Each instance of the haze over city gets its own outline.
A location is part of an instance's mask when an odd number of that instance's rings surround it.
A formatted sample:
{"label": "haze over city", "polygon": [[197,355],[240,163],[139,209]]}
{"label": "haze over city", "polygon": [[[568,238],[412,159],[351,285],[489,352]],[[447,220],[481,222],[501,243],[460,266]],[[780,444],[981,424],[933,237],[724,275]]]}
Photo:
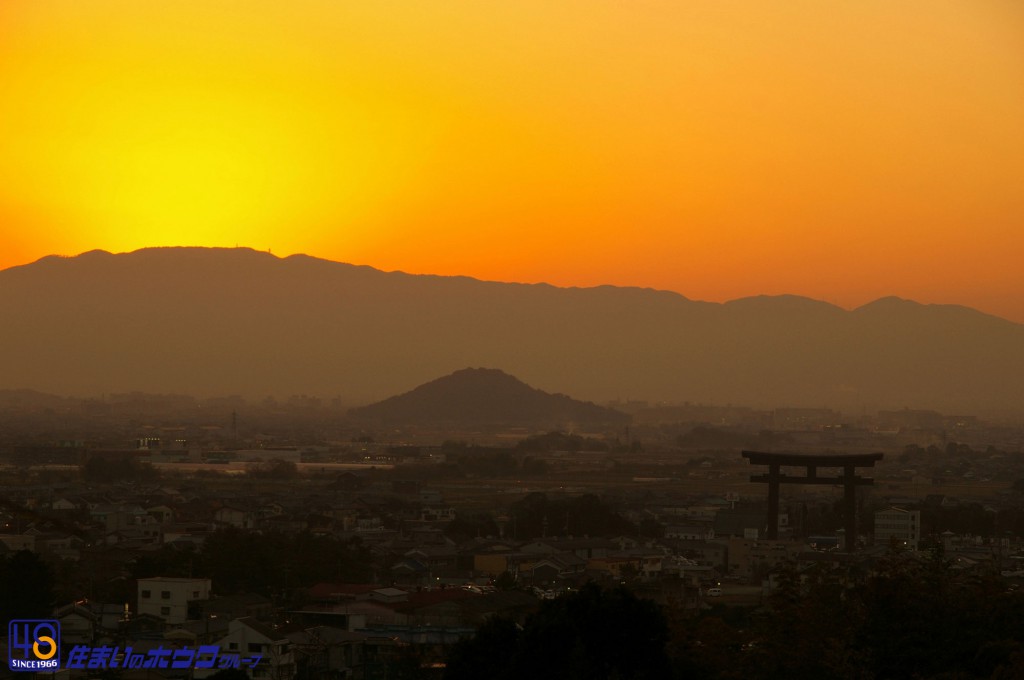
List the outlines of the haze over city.
{"label": "haze over city", "polygon": [[95,251],[72,258],[49,257],[30,265],[0,271],[0,316],[19,320],[0,335],[1,387],[80,397],[129,392],[170,393],[202,397],[238,395],[251,399],[308,395],[358,405],[403,393],[423,383],[467,367],[500,369],[540,389],[601,403],[611,400],[836,408],[852,414],[907,407],[954,413],[1019,418],[1024,408],[1024,362],[1024,326],[958,306],[926,305],[890,297],[850,311],[807,298],[758,296],[723,304],[693,301],[671,292],[615,287],[575,288],[487,282],[466,278],[392,273],[304,256],[280,257],[248,249],[164,248],[117,254]]}

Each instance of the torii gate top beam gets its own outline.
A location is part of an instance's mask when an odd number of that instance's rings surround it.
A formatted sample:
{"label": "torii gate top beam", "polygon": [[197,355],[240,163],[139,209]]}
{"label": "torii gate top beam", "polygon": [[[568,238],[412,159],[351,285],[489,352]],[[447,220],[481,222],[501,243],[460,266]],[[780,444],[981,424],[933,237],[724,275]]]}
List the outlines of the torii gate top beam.
{"label": "torii gate top beam", "polygon": [[830,467],[845,468],[849,466],[856,467],[873,467],[875,463],[883,458],[884,453],[854,454],[811,454],[777,453],[750,451],[744,450],[741,455],[753,464],[806,467]]}

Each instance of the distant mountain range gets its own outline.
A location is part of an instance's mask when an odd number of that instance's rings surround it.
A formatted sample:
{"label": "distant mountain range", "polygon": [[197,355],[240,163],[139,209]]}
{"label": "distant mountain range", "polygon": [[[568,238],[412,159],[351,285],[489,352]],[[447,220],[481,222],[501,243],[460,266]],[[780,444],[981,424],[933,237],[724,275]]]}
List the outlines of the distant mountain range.
{"label": "distant mountain range", "polygon": [[206,395],[309,395],[339,397],[351,406],[377,401],[470,365],[498,368],[538,388],[596,402],[619,399],[769,406],[826,406],[851,410],[900,407],[933,408],[949,413],[1024,412],[1024,326],[959,306],[925,305],[889,297],[851,311],[795,296],[745,298],[724,304],[697,302],[671,292],[619,287],[567,288],[391,273],[299,255],[283,258],[247,249],[170,248],[115,255],[97,250],[73,258],[51,257],[0,272],[0,388],[29,388],[62,395],[89,396],[131,391]]}
{"label": "distant mountain range", "polygon": [[554,429],[571,429],[582,424],[630,424],[630,416],[611,409],[576,400],[561,394],[551,394],[535,389],[500,370],[483,368],[467,368],[417,387],[411,391],[368,406],[349,410],[353,417],[385,423],[413,424],[510,425]]}

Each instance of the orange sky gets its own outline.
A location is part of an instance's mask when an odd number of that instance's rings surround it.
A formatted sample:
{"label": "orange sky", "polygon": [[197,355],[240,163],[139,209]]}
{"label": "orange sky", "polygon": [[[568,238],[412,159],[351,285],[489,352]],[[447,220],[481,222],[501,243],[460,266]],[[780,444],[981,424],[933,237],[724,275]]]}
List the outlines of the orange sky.
{"label": "orange sky", "polygon": [[757,294],[795,293],[851,307],[884,295],[965,304],[1024,323],[1024,6],[1017,0],[788,0],[518,0],[507,2],[292,0],[3,0],[0,4],[0,267],[98,248],[117,252],[158,245],[248,246],[284,255],[299,252],[386,269],[567,285],[620,284],[672,289],[694,299],[721,300]]}

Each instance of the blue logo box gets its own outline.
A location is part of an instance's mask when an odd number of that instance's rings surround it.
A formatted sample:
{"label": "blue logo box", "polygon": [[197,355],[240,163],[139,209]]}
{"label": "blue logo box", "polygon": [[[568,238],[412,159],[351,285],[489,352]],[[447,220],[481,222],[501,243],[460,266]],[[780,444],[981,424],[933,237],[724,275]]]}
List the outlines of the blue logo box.
{"label": "blue logo box", "polygon": [[14,671],[53,671],[58,669],[60,664],[60,623],[56,620],[11,620],[8,628],[9,670]]}

